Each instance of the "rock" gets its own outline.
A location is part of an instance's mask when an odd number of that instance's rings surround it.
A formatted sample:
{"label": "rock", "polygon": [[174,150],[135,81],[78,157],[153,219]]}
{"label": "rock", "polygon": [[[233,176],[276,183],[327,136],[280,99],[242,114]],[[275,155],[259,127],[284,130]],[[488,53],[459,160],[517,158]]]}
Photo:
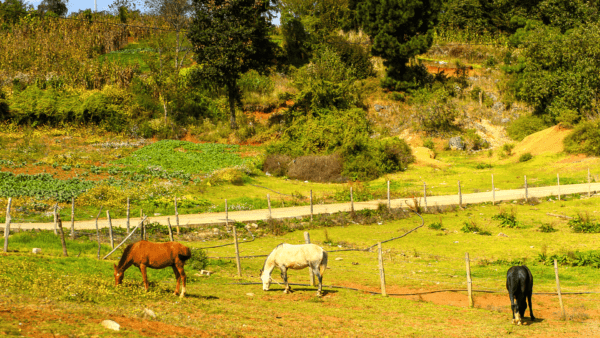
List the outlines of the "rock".
{"label": "rock", "polygon": [[451,149],[458,150],[464,150],[465,146],[463,141],[461,137],[460,136],[456,136],[449,139],[449,145]]}
{"label": "rock", "polygon": [[151,310],[147,308],[144,309],[144,314],[152,318],[156,318],[156,314]]}
{"label": "rock", "polygon": [[101,325],[106,328],[109,329],[117,331],[121,330],[120,329],[120,325],[117,323],[111,320],[105,320],[101,322]]}
{"label": "rock", "polygon": [[251,223],[249,226],[255,229],[257,229],[259,227],[258,224],[255,223]]}
{"label": "rock", "polygon": [[508,237],[508,235],[501,233],[500,234],[499,232],[498,237]]}
{"label": "rock", "polygon": [[220,230],[218,228],[214,228],[212,229],[213,233],[218,235],[220,232]]}
{"label": "rock", "polygon": [[32,253],[35,254],[41,254],[42,251],[41,248],[33,248]]}
{"label": "rock", "polygon": [[338,257],[334,259],[337,261],[340,261],[344,259],[340,257]]}
{"label": "rock", "polygon": [[381,110],[386,108],[387,107],[377,104],[376,104],[373,106],[376,112],[380,112]]}
{"label": "rock", "polygon": [[213,272],[205,270],[201,270],[200,273],[202,275],[210,276]]}
{"label": "rock", "polygon": [[504,111],[505,107],[505,105],[501,102],[495,102],[492,107],[492,110],[495,112],[499,112],[497,113]]}
{"label": "rock", "polygon": [[506,123],[510,122],[510,119],[508,118],[503,118],[502,120],[501,118],[501,123]]}
{"label": "rock", "polygon": [[254,295],[254,293],[246,293],[247,296],[253,297]]}

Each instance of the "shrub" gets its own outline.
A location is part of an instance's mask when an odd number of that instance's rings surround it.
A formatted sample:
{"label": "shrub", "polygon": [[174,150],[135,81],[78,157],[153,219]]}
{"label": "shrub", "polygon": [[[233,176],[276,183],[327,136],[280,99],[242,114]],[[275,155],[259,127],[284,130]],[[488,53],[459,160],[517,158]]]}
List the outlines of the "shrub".
{"label": "shrub", "polygon": [[434,230],[443,230],[442,224],[441,220],[440,222],[435,222],[428,225],[428,228]]}
{"label": "shrub", "polygon": [[564,140],[564,145],[566,153],[584,153],[593,156],[600,156],[600,122],[595,121],[593,122],[585,122],[578,125]]}
{"label": "shrub", "polygon": [[591,220],[588,213],[584,215],[580,213],[573,219],[569,220],[568,224],[573,230],[573,232],[580,233],[600,233],[600,223]]}
{"label": "shrub", "polygon": [[543,224],[539,227],[539,231],[545,233],[550,233],[558,231],[557,228],[556,230],[552,224]]}
{"label": "shrub", "polygon": [[251,70],[246,73],[242,75],[238,81],[239,89],[244,93],[248,92],[252,93],[256,93],[262,95],[272,92],[275,86],[271,78],[265,75],[261,75],[255,70]]}
{"label": "shrub", "polygon": [[342,176],[343,164],[341,156],[338,154],[333,154],[331,155],[311,155],[298,157],[291,162],[287,174],[288,177],[301,180],[306,180],[314,182],[339,182],[343,180]]}
{"label": "shrub", "polygon": [[491,232],[485,230],[480,228],[479,227],[474,221],[465,221],[464,224],[463,228],[461,228],[461,231],[465,233],[476,233],[480,235],[484,235],[491,236]]}
{"label": "shrub", "polygon": [[489,143],[478,135],[474,129],[469,129],[463,134],[465,143],[465,149],[470,150],[478,150],[482,149],[487,148],[489,147]]}
{"label": "shrub", "polygon": [[477,162],[476,169],[485,169],[492,168],[494,167],[490,164],[486,163],[480,163],[482,162],[478,163]]}
{"label": "shrub", "polygon": [[281,154],[269,154],[265,159],[263,163],[263,171],[271,174],[275,176],[287,176],[287,172],[292,159],[290,156]]}
{"label": "shrub", "polygon": [[519,162],[525,162],[531,160],[533,157],[534,156],[530,153],[523,153],[519,158]]}
{"label": "shrub", "polygon": [[513,209],[510,214],[504,210],[501,210],[499,214],[497,215],[492,216],[492,219],[501,221],[500,227],[515,228],[519,228],[522,224],[516,220],[515,210]]}
{"label": "shrub", "polygon": [[502,146],[502,151],[504,156],[508,156],[512,155],[512,150],[514,149],[515,145],[516,144],[511,144],[507,143]]}
{"label": "shrub", "polygon": [[511,122],[511,123],[506,129],[508,136],[517,141],[520,141],[529,135],[547,128],[547,126],[543,120],[535,115],[529,116],[523,116]]}
{"label": "shrub", "polygon": [[186,268],[197,271],[204,269],[207,266],[208,262],[208,256],[207,256],[205,251],[200,249],[191,249],[191,253],[192,255],[190,259],[186,262]]}
{"label": "shrub", "polygon": [[435,144],[431,138],[429,138],[423,141],[423,146],[432,150],[434,150],[435,146]]}

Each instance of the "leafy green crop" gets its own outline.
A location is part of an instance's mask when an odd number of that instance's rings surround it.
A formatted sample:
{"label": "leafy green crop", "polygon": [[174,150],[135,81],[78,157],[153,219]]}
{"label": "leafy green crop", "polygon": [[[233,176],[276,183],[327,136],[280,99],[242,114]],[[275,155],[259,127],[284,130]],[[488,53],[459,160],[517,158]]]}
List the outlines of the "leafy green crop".
{"label": "leafy green crop", "polygon": [[[178,172],[188,174],[193,174],[206,173],[214,170],[243,164],[245,161],[239,155],[235,153],[240,147],[236,145],[213,144],[209,143],[203,144],[197,144],[190,142],[174,140],[163,140],[144,147],[136,151],[128,157],[117,161],[115,163],[132,166],[142,170],[146,169],[152,172],[159,172],[163,171]],[[186,178],[186,174],[181,177]]]}
{"label": "leafy green crop", "polygon": [[25,196],[34,197],[40,200],[46,200],[51,199],[63,202],[69,201],[71,197],[75,197],[96,185],[95,182],[81,180],[76,178],[72,179],[64,180],[55,179],[51,174],[40,174],[30,175],[22,174],[16,175],[9,172],[0,172],[0,196],[5,197],[14,197]]}

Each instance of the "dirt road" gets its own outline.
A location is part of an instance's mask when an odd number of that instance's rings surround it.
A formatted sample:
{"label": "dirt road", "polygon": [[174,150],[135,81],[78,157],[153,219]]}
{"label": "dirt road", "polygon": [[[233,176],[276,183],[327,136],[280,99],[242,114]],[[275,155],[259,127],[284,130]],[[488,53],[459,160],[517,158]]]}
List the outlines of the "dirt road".
{"label": "dirt road", "polygon": [[[287,218],[307,216],[311,215],[310,206],[302,206],[298,207],[273,208],[270,215],[268,209],[244,211],[232,211],[228,213],[228,222],[248,222],[267,219],[271,216],[273,218]],[[538,198],[552,196],[578,193],[586,197],[589,191],[593,196],[596,191],[600,191],[600,182],[590,184],[577,184],[545,187],[529,188],[527,192],[529,198],[534,197]],[[525,189],[516,189],[512,190],[497,190],[494,195],[492,191],[462,195],[462,205],[496,201],[501,201],[521,199],[525,199]],[[211,213],[179,215],[180,225],[204,225],[225,223],[226,219],[225,211],[217,213]],[[427,197],[426,202],[422,197],[418,200],[422,207],[455,205],[459,204],[459,196],[457,195],[435,196]],[[322,205],[313,205],[313,214],[325,214],[343,211],[351,211],[351,202]],[[11,229],[54,229],[54,223],[11,223]],[[388,200],[375,200],[364,202],[354,202],[354,210],[377,209],[379,204],[387,204]],[[394,199],[390,201],[392,208],[407,207],[407,204],[413,205],[412,198]],[[95,229],[95,221],[91,220],[75,221],[75,229]],[[171,224],[175,223],[175,215],[149,217],[148,220],[162,224],[167,226],[167,218],[170,218]],[[112,219],[112,225],[118,227],[126,227],[126,219]],[[98,223],[101,228],[108,226],[107,221],[102,219]],[[139,223],[139,218],[133,218],[130,223],[132,227]],[[63,222],[64,226],[68,228],[71,222]]]}

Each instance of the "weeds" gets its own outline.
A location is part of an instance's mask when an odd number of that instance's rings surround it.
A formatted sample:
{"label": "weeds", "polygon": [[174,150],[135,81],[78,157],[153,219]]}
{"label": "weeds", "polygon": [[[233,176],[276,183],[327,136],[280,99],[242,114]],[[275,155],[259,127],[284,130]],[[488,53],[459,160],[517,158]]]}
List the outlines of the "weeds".
{"label": "weeds", "polygon": [[474,221],[466,221],[465,220],[464,225],[461,229],[462,232],[467,233],[473,233],[486,236],[491,236],[491,232],[483,229],[478,226]]}
{"label": "weeds", "polygon": [[570,220],[569,219],[568,225],[572,228],[573,232],[580,233],[600,233],[600,223],[594,221],[590,219],[589,213],[584,213],[586,214],[579,213],[577,216]]}
{"label": "weeds", "polygon": [[510,228],[519,228],[522,226],[521,223],[516,220],[516,212],[514,208],[512,208],[510,214],[504,210],[502,209],[501,209],[499,214],[497,215],[492,216],[492,219],[501,221],[500,227],[505,228],[503,227]]}

